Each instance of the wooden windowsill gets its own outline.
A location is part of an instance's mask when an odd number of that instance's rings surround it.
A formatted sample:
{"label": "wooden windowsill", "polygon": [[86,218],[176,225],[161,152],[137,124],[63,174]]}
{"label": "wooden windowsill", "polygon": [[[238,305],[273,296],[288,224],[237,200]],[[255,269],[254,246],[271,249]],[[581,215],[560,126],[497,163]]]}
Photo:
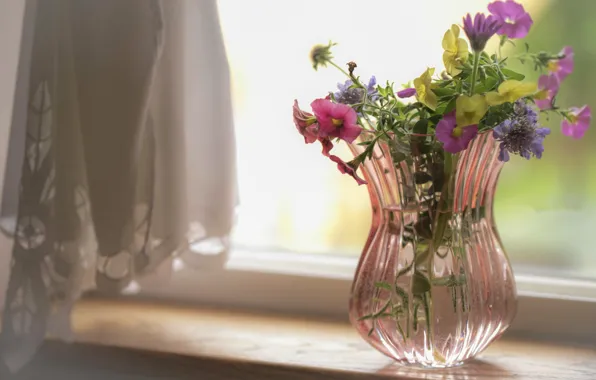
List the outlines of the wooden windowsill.
{"label": "wooden windowsill", "polygon": [[76,335],[76,344],[70,345],[50,341],[43,347],[33,363],[23,370],[16,379],[181,379],[277,379],[286,380],[309,379],[459,379],[563,379],[567,380],[596,379],[596,349],[504,339],[495,343],[476,360],[456,369],[446,370],[428,370],[410,369],[392,364],[392,361],[368,346],[348,324],[310,319],[208,309],[159,305],[143,302],[111,301],[93,299],[79,302],[72,317]]}

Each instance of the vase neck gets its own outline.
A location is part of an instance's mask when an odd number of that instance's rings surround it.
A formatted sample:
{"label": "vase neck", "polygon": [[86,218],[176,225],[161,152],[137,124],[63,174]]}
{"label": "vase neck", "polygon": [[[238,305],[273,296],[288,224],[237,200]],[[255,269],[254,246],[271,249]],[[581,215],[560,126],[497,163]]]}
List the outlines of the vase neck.
{"label": "vase neck", "polygon": [[[424,212],[428,205],[437,199],[436,194],[444,189],[446,178],[443,157],[433,153],[414,155],[412,160],[396,159],[395,149],[393,149],[385,142],[376,144],[372,159],[364,161],[363,168],[374,213],[380,218],[395,212],[416,213]],[[450,194],[443,207],[456,214],[475,210],[485,216],[491,216],[496,184],[502,165],[498,158],[499,148],[491,133],[484,133],[477,136],[465,151],[453,156],[454,164],[448,184]],[[363,151],[361,145],[353,144],[349,146],[355,155]]]}
{"label": "vase neck", "polygon": [[453,207],[454,211],[458,212],[462,212],[468,209],[472,209],[485,208],[488,212],[492,212],[492,207],[494,199],[497,182],[503,163],[498,159],[499,151],[498,142],[495,141],[491,133],[484,133],[476,138],[469,148],[459,155],[457,174],[455,178],[455,189]]}

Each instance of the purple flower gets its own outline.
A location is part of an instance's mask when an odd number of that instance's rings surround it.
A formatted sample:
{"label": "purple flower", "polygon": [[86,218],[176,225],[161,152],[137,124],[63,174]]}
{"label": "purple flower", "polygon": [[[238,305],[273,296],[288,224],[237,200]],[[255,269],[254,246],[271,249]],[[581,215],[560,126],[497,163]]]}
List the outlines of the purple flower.
{"label": "purple flower", "polygon": [[[334,94],[334,98],[338,103],[354,105],[353,104],[361,103],[363,100],[365,92],[363,88],[353,87],[353,81],[347,80],[344,84],[338,83],[337,88],[338,86],[339,91]],[[367,88],[367,94],[370,99],[374,101],[378,98],[378,92],[376,89],[376,80],[375,76],[372,76],[369,81]]]}
{"label": "purple flower", "polygon": [[473,22],[470,14],[463,18],[464,31],[469,39],[473,51],[480,52],[484,50],[487,42],[501,27],[501,21],[491,15],[487,16],[478,12],[475,16]]}
{"label": "purple flower", "polygon": [[435,134],[438,140],[443,143],[444,150],[450,153],[457,153],[466,149],[473,138],[477,135],[478,131],[477,125],[472,125],[464,127],[458,127],[456,124],[455,112],[454,111],[444,115],[437,125]]}
{"label": "purple flower", "polygon": [[493,129],[493,137],[500,142],[500,151],[498,159],[504,162],[509,161],[510,153],[517,154],[529,160],[532,155],[539,159],[541,158],[544,151],[543,143],[546,136],[550,134],[550,128],[543,128],[538,126],[538,116],[534,108],[523,101],[519,100],[514,104],[514,111],[512,117],[506,120]]}
{"label": "purple flower", "polygon": [[413,96],[416,95],[416,89],[414,88],[407,88],[397,92],[397,96],[400,98],[408,98]]}
{"label": "purple flower", "polygon": [[373,74],[369,80],[369,82],[367,86],[367,91],[368,95],[373,101],[377,99],[378,97],[378,92],[376,88],[377,82],[376,83],[376,78]]}
{"label": "purple flower", "polygon": [[564,119],[561,124],[562,133],[567,136],[572,137],[578,139],[582,138],[588,128],[591,121],[591,110],[589,106],[585,105],[584,107],[578,108],[572,107],[568,115],[568,119]]}
{"label": "purple flower", "polygon": [[551,73],[558,78],[559,81],[563,81],[567,76],[573,72],[574,66],[574,55],[573,48],[569,46],[565,46],[560,53],[564,58],[557,60],[551,60],[548,64],[548,68]]}
{"label": "purple flower", "polygon": [[356,87],[350,87],[354,84],[351,80],[347,80],[344,84],[338,83],[337,88],[338,86],[339,91],[334,94],[334,99],[339,103],[352,105],[362,102],[364,95],[364,89]]}
{"label": "purple flower", "polygon": [[501,27],[496,33],[500,35],[505,35],[510,38],[522,38],[526,36],[533,22],[531,16],[527,13],[522,5],[512,0],[508,0],[506,1],[496,1],[488,5],[488,9],[501,23]]}
{"label": "purple flower", "polygon": [[513,110],[515,115],[520,117],[524,117],[528,122],[534,125],[538,124],[539,118],[538,113],[535,108],[521,100],[518,100],[513,105]]}
{"label": "purple flower", "polygon": [[548,109],[552,108],[552,103],[554,98],[558,92],[560,83],[558,78],[554,75],[541,75],[538,81],[538,87],[540,96],[537,96],[535,102],[537,106],[541,109]]}

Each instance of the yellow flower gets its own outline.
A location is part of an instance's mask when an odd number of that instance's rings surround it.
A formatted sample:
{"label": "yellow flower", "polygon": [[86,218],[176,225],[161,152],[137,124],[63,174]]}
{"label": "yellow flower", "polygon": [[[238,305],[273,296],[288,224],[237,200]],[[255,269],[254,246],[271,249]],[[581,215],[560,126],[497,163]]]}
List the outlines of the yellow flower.
{"label": "yellow flower", "polygon": [[432,90],[433,85],[431,83],[434,72],[434,68],[428,68],[419,78],[414,79],[414,87],[416,90],[416,94],[417,100],[425,105],[430,109],[435,110],[437,106],[437,97]]}
{"label": "yellow flower", "polygon": [[482,118],[486,113],[488,109],[488,104],[484,95],[476,94],[471,97],[464,95],[459,96],[456,101],[456,122],[458,127],[463,127],[478,124]]}
{"label": "yellow flower", "polygon": [[498,87],[498,92],[490,92],[485,95],[489,105],[493,106],[502,104],[508,102],[514,102],[519,99],[534,94],[537,90],[537,83],[526,83],[515,80],[507,80]]}
{"label": "yellow flower", "polygon": [[556,60],[550,60],[547,64],[547,69],[551,72],[555,73],[559,71],[560,67],[559,62]]}
{"label": "yellow flower", "polygon": [[537,92],[533,95],[533,98],[537,100],[544,100],[548,98],[549,92],[548,90],[544,89]]}
{"label": "yellow flower", "polygon": [[443,56],[443,60],[447,73],[454,76],[460,73],[461,71],[458,67],[467,60],[469,52],[468,51],[468,44],[463,38],[459,38],[460,28],[454,24],[444,35],[442,46],[444,50]]}

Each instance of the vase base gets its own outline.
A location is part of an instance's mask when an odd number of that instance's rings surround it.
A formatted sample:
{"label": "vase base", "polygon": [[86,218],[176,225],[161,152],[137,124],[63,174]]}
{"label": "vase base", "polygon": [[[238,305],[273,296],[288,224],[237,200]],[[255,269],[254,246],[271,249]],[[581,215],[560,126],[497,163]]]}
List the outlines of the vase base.
{"label": "vase base", "polygon": [[395,364],[400,367],[409,368],[416,370],[427,370],[444,369],[455,368],[463,366],[466,362],[474,358],[471,358],[459,361],[447,361],[438,359],[433,361],[434,360],[420,360],[418,361],[410,359],[402,358],[396,358],[390,355],[385,355],[393,359]]}
{"label": "vase base", "polygon": [[397,360],[393,358],[395,362],[396,366],[414,370],[419,370],[423,371],[432,370],[436,370],[451,369],[460,367],[464,365],[467,361],[462,361],[451,363],[439,363],[441,362],[434,363],[430,363],[412,362],[405,360]]}

